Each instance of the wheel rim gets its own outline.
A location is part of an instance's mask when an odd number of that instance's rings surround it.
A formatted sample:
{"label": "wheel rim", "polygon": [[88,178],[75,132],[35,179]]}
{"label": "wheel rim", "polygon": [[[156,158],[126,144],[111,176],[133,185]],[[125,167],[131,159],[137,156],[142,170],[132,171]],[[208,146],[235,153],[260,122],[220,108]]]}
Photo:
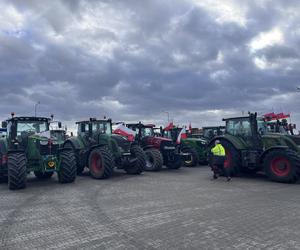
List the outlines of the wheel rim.
{"label": "wheel rim", "polygon": [[289,161],[284,157],[279,156],[279,157],[274,158],[271,162],[271,169],[274,174],[281,177],[286,176],[290,173],[291,169],[291,165]]}
{"label": "wheel rim", "polygon": [[186,159],[185,164],[191,164],[193,161],[193,156],[191,154],[190,157],[191,160],[187,160]]}
{"label": "wheel rim", "polygon": [[91,168],[94,173],[97,174],[101,173],[102,171],[103,166],[102,165],[102,158],[100,154],[95,153],[92,155],[91,162]]}
{"label": "wheel rim", "polygon": [[146,167],[148,168],[152,168],[154,164],[154,160],[152,156],[148,154],[146,154],[147,158],[146,156]]}
{"label": "wheel rim", "polygon": [[225,148],[226,158],[224,164],[224,168],[228,169],[229,168],[232,166],[232,156],[230,151],[226,149]]}

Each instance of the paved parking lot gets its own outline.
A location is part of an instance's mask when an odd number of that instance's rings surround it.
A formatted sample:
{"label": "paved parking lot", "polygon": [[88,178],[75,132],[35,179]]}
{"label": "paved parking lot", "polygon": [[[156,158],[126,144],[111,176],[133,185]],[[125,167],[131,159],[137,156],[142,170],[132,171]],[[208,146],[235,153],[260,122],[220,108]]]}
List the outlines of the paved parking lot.
{"label": "paved parking lot", "polygon": [[157,173],[145,173],[140,176],[130,176],[120,172],[108,180],[93,180],[86,174],[77,178],[76,183],[63,185],[57,183],[56,177],[48,181],[37,181],[34,177],[30,178],[27,189],[15,192],[8,190],[6,184],[0,184],[0,249],[147,249],[300,249],[300,184],[289,185],[269,182],[264,176],[234,178],[232,182],[227,183],[224,179],[210,180],[211,174],[209,169],[205,167],[185,168],[173,171],[167,170]]}

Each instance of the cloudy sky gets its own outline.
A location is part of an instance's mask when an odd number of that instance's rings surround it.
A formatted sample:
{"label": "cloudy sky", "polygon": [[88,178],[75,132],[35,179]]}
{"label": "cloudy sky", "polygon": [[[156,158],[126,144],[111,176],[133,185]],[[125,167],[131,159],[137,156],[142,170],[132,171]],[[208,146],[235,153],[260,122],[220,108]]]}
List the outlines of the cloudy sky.
{"label": "cloudy sky", "polygon": [[37,109],[39,115],[48,116],[52,113],[59,119],[71,125],[76,120],[106,115],[116,121],[134,121],[143,120],[165,124],[167,120],[167,111],[177,124],[188,124],[190,120],[193,126],[212,125],[220,122],[221,118],[249,111],[268,112],[291,112],[293,121],[300,125],[300,93],[295,90],[300,84],[300,1],[296,0],[118,0],[54,0],[50,1],[32,0],[0,0],[0,85],[1,89],[0,106],[0,118],[5,119],[12,110],[19,115],[33,115],[35,103],[40,102]]}

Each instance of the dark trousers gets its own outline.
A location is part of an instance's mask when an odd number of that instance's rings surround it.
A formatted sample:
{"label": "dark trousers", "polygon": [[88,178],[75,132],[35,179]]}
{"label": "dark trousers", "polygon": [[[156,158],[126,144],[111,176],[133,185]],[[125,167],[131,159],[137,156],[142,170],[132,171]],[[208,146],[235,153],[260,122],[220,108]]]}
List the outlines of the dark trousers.
{"label": "dark trousers", "polygon": [[214,176],[217,176],[223,173],[225,177],[229,178],[229,174],[226,168],[224,168],[224,163],[226,158],[223,156],[213,156],[213,160],[212,169],[214,173]]}

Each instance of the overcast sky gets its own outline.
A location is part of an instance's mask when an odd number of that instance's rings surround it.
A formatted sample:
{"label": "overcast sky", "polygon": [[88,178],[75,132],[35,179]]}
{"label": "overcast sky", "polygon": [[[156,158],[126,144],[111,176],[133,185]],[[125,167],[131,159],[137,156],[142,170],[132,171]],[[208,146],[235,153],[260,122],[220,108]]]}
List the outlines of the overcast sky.
{"label": "overcast sky", "polygon": [[0,118],[4,119],[13,111],[20,115],[34,115],[34,103],[41,102],[37,109],[39,115],[48,116],[53,112],[57,119],[65,121],[68,125],[77,120],[106,115],[116,121],[136,121],[140,120],[165,124],[167,120],[167,110],[176,123],[187,124],[191,121],[193,126],[221,124],[221,118],[253,111],[261,113],[274,112],[291,112],[292,118],[300,127],[300,93],[295,90],[300,84],[300,0],[114,0],[91,1],[63,0],[42,1],[38,0],[0,0],[0,84],[1,88],[0,107]]}

